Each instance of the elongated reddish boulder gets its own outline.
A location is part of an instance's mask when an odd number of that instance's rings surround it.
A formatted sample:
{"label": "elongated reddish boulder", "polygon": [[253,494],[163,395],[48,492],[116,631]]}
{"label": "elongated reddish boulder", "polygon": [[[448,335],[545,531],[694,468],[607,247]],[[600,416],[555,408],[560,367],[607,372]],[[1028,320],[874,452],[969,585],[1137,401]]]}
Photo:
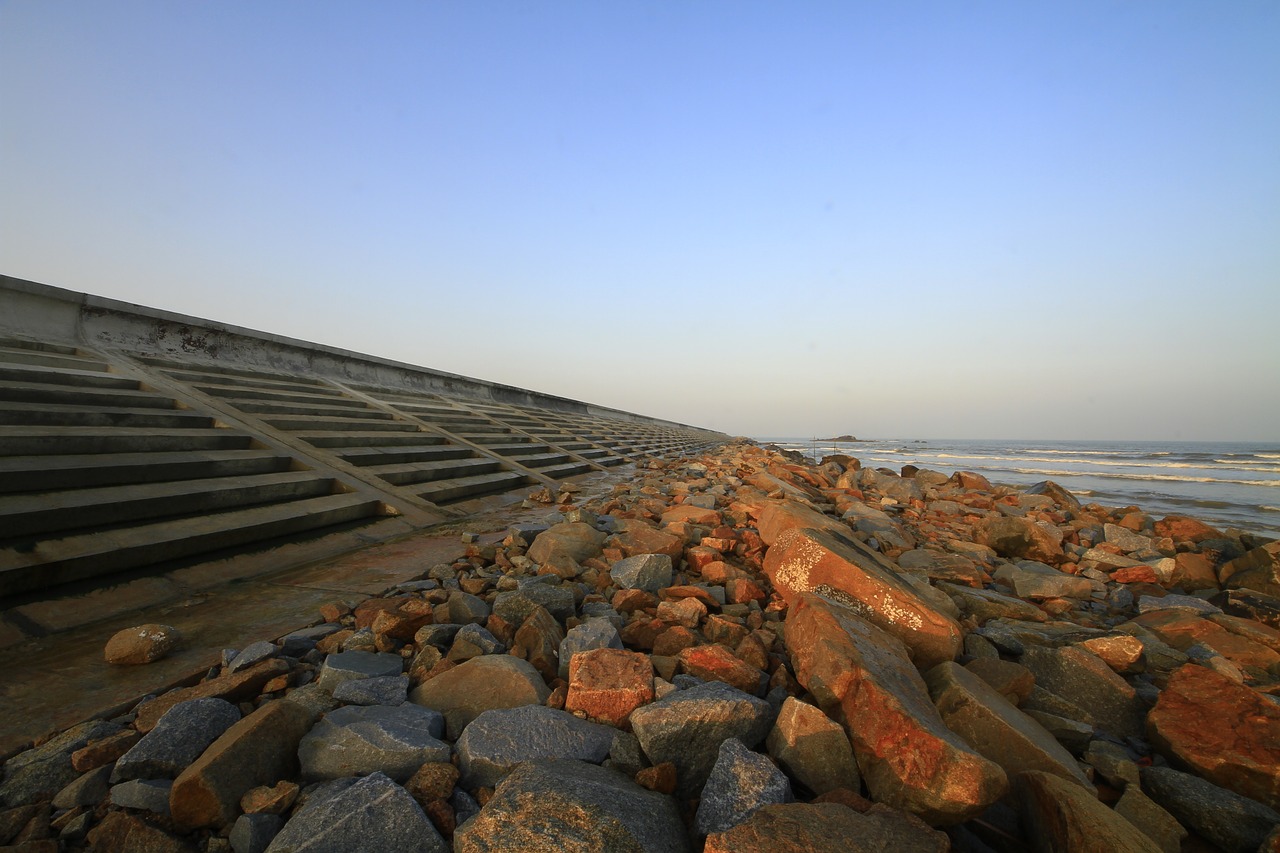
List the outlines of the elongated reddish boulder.
{"label": "elongated reddish boulder", "polygon": [[1152,742],[1165,753],[1182,761],[1211,782],[1280,810],[1280,708],[1251,689],[1213,671],[1194,664],[1187,664],[1174,672],[1147,720],[1147,729]]}
{"label": "elongated reddish boulder", "polygon": [[901,640],[919,669],[926,670],[942,662],[956,659],[963,640],[960,627],[957,622],[922,599],[885,558],[853,539],[835,535],[828,531],[794,527],[782,533],[766,554],[764,569],[779,593],[790,602],[803,593],[817,591],[854,609],[859,615]]}
{"label": "elongated reddish boulder", "polygon": [[786,621],[786,642],[798,680],[812,693],[827,714],[842,722],[848,731],[863,778],[874,800],[909,811],[934,825],[959,823],[980,813],[1005,793],[1009,784],[1003,768],[975,752],[944,724],[928,693],[926,683],[911,662],[902,643],[850,609],[819,595],[802,593],[792,601]]}

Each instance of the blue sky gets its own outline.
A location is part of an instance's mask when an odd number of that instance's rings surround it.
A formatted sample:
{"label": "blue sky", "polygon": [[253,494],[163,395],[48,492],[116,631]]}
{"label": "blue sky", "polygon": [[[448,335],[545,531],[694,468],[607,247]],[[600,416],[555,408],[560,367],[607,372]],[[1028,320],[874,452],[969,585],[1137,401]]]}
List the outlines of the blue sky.
{"label": "blue sky", "polygon": [[1280,440],[1280,5],[1273,2],[597,3],[472,2],[0,2],[0,271],[11,275],[744,435]]}

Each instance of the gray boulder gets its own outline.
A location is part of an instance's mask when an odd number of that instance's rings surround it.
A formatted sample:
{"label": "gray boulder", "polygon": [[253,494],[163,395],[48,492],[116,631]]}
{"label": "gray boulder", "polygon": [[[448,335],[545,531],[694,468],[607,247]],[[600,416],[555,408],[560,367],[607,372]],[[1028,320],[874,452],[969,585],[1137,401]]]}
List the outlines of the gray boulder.
{"label": "gray boulder", "polygon": [[200,756],[209,745],[241,718],[238,708],[225,700],[217,698],[198,698],[176,704],[161,717],[154,728],[117,760],[112,778],[116,782],[136,779],[173,779]]}
{"label": "gray boulder", "polygon": [[600,765],[608,756],[617,730],[607,726],[582,720],[567,712],[538,705],[529,705],[515,708],[485,711],[467,725],[457,743],[461,775],[460,784],[469,789],[495,785],[523,761],[559,759],[576,759]]}
{"label": "gray boulder", "polygon": [[611,648],[622,649],[623,645],[616,627],[606,618],[595,617],[586,619],[578,625],[568,631],[560,644],[558,654],[559,676],[567,680],[569,676],[569,667],[572,656],[579,652],[603,648]]}
{"label": "gray boulder", "polygon": [[393,706],[402,704],[406,701],[409,684],[409,677],[404,675],[351,680],[343,682],[333,691],[333,699],[351,705],[382,705]]}
{"label": "gray boulder", "polygon": [[721,744],[717,759],[703,789],[695,820],[696,831],[701,835],[725,831],[742,822],[765,805],[786,803],[792,800],[792,790],[787,778],[768,757],[748,750],[737,738],[729,738]]}
{"label": "gray boulder", "polygon": [[447,659],[459,663],[482,655],[499,654],[506,652],[506,646],[482,625],[472,623],[464,625],[457,633],[447,655]]}
{"label": "gray boulder", "polygon": [[1149,797],[1179,821],[1228,853],[1253,853],[1259,849],[1269,833],[1280,823],[1280,814],[1259,802],[1240,795],[1193,775],[1162,767],[1147,767],[1140,770],[1142,788]]}
{"label": "gray boulder", "polygon": [[539,606],[546,608],[556,619],[562,622],[575,614],[576,603],[572,588],[544,583],[527,583],[521,585],[518,589],[499,593],[493,602],[493,613],[508,623],[514,625],[522,624],[535,610]]}
{"label": "gray boulder", "polygon": [[437,712],[411,703],[398,706],[346,706],[330,712],[303,737],[299,745],[298,755],[304,779],[326,780],[381,771],[395,781],[406,781],[424,762],[450,761],[451,747],[438,739],[444,728],[443,717]]}
{"label": "gray boulder", "polygon": [[407,791],[379,771],[358,780],[342,779],[330,783],[311,793],[305,805],[292,816],[266,849],[268,853],[344,853],[355,850],[396,851],[400,853],[448,853],[448,846],[417,803]]}
{"label": "gray boulder", "polygon": [[227,667],[227,671],[231,673],[237,672],[247,668],[263,660],[277,656],[281,649],[271,642],[260,641],[251,644],[236,654]]}
{"label": "gray boulder", "polygon": [[255,814],[243,814],[236,820],[229,837],[229,842],[234,853],[264,853],[284,824],[284,820],[281,816],[273,814],[257,813]]}
{"label": "gray boulder", "polygon": [[133,779],[113,786],[110,791],[110,801],[113,806],[149,811],[156,814],[165,815],[170,814],[170,793],[173,782],[169,779],[146,780],[142,779]]}
{"label": "gray boulder", "polygon": [[3,766],[3,780],[0,784],[0,804],[9,806],[26,805],[43,798],[50,798],[81,775],[72,767],[71,754],[90,742],[117,733],[122,727],[118,724],[103,720],[95,720],[80,724],[43,744],[13,756]]}
{"label": "gray boulder", "polygon": [[342,682],[355,679],[370,678],[400,675],[404,669],[400,655],[359,651],[347,651],[327,656],[319,672],[317,682],[322,688],[331,692]]}
{"label": "gray boulder", "polygon": [[611,576],[615,584],[622,588],[643,590],[654,593],[663,588],[671,586],[673,575],[672,559],[667,554],[640,554],[615,562],[611,568]]}

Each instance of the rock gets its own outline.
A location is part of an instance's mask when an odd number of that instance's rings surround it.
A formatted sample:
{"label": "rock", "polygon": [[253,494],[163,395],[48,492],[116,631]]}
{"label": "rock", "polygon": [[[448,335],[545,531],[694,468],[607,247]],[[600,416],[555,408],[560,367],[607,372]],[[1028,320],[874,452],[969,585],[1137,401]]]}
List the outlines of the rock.
{"label": "rock", "polygon": [[439,623],[466,625],[484,625],[492,611],[490,605],[479,597],[460,590],[453,590],[443,604],[439,605],[434,615],[434,622]]}
{"label": "rock", "polygon": [[297,749],[300,741],[313,725],[317,715],[304,705],[284,699],[269,702],[231,726],[197,759],[178,776],[171,791],[170,808],[175,824],[185,829],[226,826],[236,817],[241,797],[252,788],[295,776],[298,771]]}
{"label": "rock", "polygon": [[73,809],[78,806],[93,806],[107,797],[110,785],[109,780],[114,768],[110,765],[104,765],[85,773],[68,784],[53,797],[52,802],[55,809]]}
{"label": "rock", "polygon": [[1037,849],[1065,853],[1161,853],[1155,842],[1124,818],[1097,800],[1094,793],[1053,774],[1040,771],[1029,771],[1016,776],[1014,789],[1018,795],[1021,815],[1029,834],[1036,842]]}
{"label": "rock", "polygon": [[932,829],[922,821],[906,813],[878,804],[862,814],[844,805],[832,803],[791,803],[763,806],[744,822],[724,832],[708,836],[704,853],[743,853],[747,851],[768,851],[772,853],[921,853],[945,853],[952,848],[946,834]]}
{"label": "rock", "polygon": [[695,818],[695,829],[699,835],[725,831],[742,822],[758,809],[766,805],[786,803],[793,798],[788,778],[767,757],[750,751],[735,738],[729,738],[721,744],[717,759],[703,789]]}
{"label": "rock", "polygon": [[1078,644],[1082,649],[1100,658],[1114,671],[1121,674],[1141,673],[1146,669],[1143,655],[1144,645],[1138,638],[1128,635],[1114,635],[1087,639]]}
{"label": "rock", "polygon": [[686,853],[691,849],[672,798],[645,789],[615,771],[582,762],[563,760],[541,763],[527,762],[508,775],[478,815],[459,827],[454,839],[454,853],[493,853],[518,850],[527,853],[584,853],[613,850],[641,853]]}
{"label": "rock", "polygon": [[156,827],[152,826],[137,816],[120,811],[111,811],[106,814],[100,823],[89,830],[87,837],[90,847],[96,853],[194,853],[196,847],[184,839],[180,839]]}
{"label": "rock", "polygon": [[1123,817],[1154,841],[1163,853],[1180,853],[1183,841],[1189,834],[1175,818],[1144,794],[1137,783],[1124,788],[1124,793],[1114,808],[1115,812]]}
{"label": "rock", "polygon": [[943,662],[925,674],[925,683],[944,723],[973,749],[1002,767],[1010,778],[1025,770],[1040,770],[1055,774],[1091,791],[1091,784],[1076,764],[1075,760],[1048,731],[1008,701],[982,679],[953,662]]}
{"label": "rock", "polygon": [[538,607],[546,609],[556,620],[563,621],[574,615],[576,605],[573,591],[569,587],[544,583],[528,583],[516,589],[499,593],[494,600],[493,614],[513,625],[520,625],[532,615]]}
{"label": "rock", "polygon": [[1271,596],[1280,596],[1280,539],[1253,549],[1241,556],[1229,561],[1220,568],[1219,576],[1224,587],[1230,589],[1249,589]]}
{"label": "rock", "polygon": [[240,806],[245,813],[254,814],[260,813],[280,815],[288,811],[297,799],[300,789],[297,783],[285,779],[272,786],[261,786],[251,789],[242,796]]}
{"label": "rock", "polygon": [[973,561],[960,555],[918,548],[904,552],[897,557],[899,566],[903,571],[923,572],[932,580],[949,582],[979,589],[986,580],[984,573]]}
{"label": "rock", "polygon": [[227,671],[231,673],[239,672],[267,659],[277,656],[281,649],[271,642],[260,641],[251,644],[239,652],[227,665]]}
{"label": "rock", "polygon": [[333,699],[343,703],[353,705],[380,705],[393,706],[402,704],[406,701],[409,684],[409,677],[404,675],[349,680],[339,684],[333,691]]}
{"label": "rock", "polygon": [[1162,596],[1143,595],[1138,598],[1138,610],[1140,614],[1177,609],[1185,610],[1200,614],[1213,614],[1221,612],[1219,608],[1205,600],[1194,596],[1182,595],[1170,593]]}
{"label": "rock", "polygon": [[569,671],[569,685],[565,705],[565,711],[584,713],[588,718],[620,728],[629,729],[629,718],[634,710],[654,700],[654,680],[652,663],[647,655],[622,649],[604,648],[580,652],[574,655]]}
{"label": "rock", "polygon": [[559,676],[559,648],[565,637],[563,629],[547,609],[539,605],[533,611],[521,624],[515,634],[511,654],[529,662],[549,683]]}
{"label": "rock", "polygon": [[607,618],[587,618],[566,633],[558,652],[559,667],[558,676],[567,679],[570,675],[571,661],[576,654],[595,649],[609,648],[622,649],[623,643],[615,626]]}
{"label": "rock", "polygon": [[1252,853],[1259,850],[1266,837],[1280,822],[1280,813],[1256,801],[1220,787],[1198,777],[1169,768],[1148,767],[1141,769],[1141,781],[1144,792],[1182,824],[1228,853]]}
{"label": "rock", "polygon": [[120,807],[143,810],[162,815],[167,815],[170,809],[169,800],[172,781],[168,779],[132,779],[110,787],[110,804]]}
{"label": "rock", "polygon": [[976,659],[965,664],[965,668],[980,678],[1013,705],[1020,706],[1030,696],[1035,684],[1035,677],[1025,666],[996,657]]}
{"label": "rock", "polygon": [[1061,562],[1063,554],[1060,542],[1050,531],[1025,518],[1011,517],[999,517],[985,520],[975,527],[975,535],[977,543],[990,547],[1000,556],[1012,559],[1029,559],[1052,565]]}
{"label": "rock", "polygon": [[342,779],[334,781],[311,793],[304,806],[293,815],[267,848],[268,853],[338,853],[351,850],[404,851],[408,853],[448,853],[449,847],[418,804],[406,791],[382,773],[375,773],[357,780]]}
{"label": "rock", "polygon": [[1040,481],[1024,490],[1025,495],[1043,495],[1052,499],[1059,507],[1073,511],[1078,511],[1082,508],[1079,500],[1067,489],[1052,481]]}
{"label": "rock", "polygon": [[536,563],[542,564],[559,557],[567,557],[579,563],[583,561],[600,555],[606,535],[585,522],[564,522],[554,525],[538,535],[525,554]]}
{"label": "rock", "polygon": [[677,564],[683,555],[684,543],[682,538],[658,529],[640,519],[624,519],[619,522],[619,528],[605,543],[610,547],[619,549],[626,557],[644,554],[664,554],[672,559],[673,565]]}
{"label": "rock", "polygon": [[850,532],[849,526],[841,521],[822,514],[808,506],[796,501],[768,501],[760,512],[757,524],[761,540],[767,545],[773,546],[785,531],[795,528],[805,528],[828,531],[847,537]]}
{"label": "rock", "polygon": [[700,507],[687,500],[686,502],[671,508],[662,513],[661,520],[663,526],[681,523],[711,527],[719,526],[721,522],[721,517],[720,513],[711,508]]}
{"label": "rock", "polygon": [[92,741],[114,735],[122,729],[118,724],[102,720],[95,720],[82,723],[38,746],[13,756],[3,765],[3,780],[0,784],[0,803],[9,806],[25,805],[50,798],[81,775],[73,767],[71,755]]}
{"label": "rock", "polygon": [[255,698],[268,682],[289,672],[290,668],[287,662],[277,659],[268,659],[240,672],[224,675],[190,687],[172,690],[139,706],[134,724],[137,730],[144,733],[150,731],[167,711],[179,703],[199,698],[218,698],[235,703]]}
{"label": "rock", "polygon": [[181,642],[181,634],[172,626],[151,623],[119,631],[108,640],[104,650],[104,656],[107,663],[117,665],[139,665],[148,664],[163,658]]}
{"label": "rock", "polygon": [[1173,569],[1166,585],[1192,591],[1209,589],[1216,590],[1220,587],[1213,563],[1206,555],[1192,552],[1183,552],[1175,555]]}
{"label": "rock", "polygon": [[672,584],[673,570],[671,558],[664,554],[642,554],[626,558],[613,564],[610,573],[614,582],[618,587],[626,589],[639,589],[654,593]]}
{"label": "rock", "polygon": [[582,720],[567,712],[542,706],[529,705],[516,708],[485,711],[467,725],[457,743],[461,784],[468,789],[495,786],[521,762],[570,759],[599,764],[607,758],[616,732],[610,727]]}
{"label": "rock", "polygon": [[1252,690],[1201,666],[1187,664],[1174,672],[1148,717],[1147,728],[1150,738],[1159,750],[1185,764],[1209,781],[1280,810],[1280,706]]}
{"label": "rock", "polygon": [[278,815],[259,813],[255,814],[242,814],[236,821],[228,838],[234,853],[263,853],[284,825],[284,819]]}
{"label": "rock", "polygon": [[631,715],[632,728],[646,755],[655,764],[670,761],[676,766],[678,774],[678,791],[684,796],[695,795],[706,781],[718,755],[720,744],[731,736],[737,738],[750,748],[763,740],[773,724],[774,711],[767,702],[721,682],[709,682],[672,693],[658,701],[638,708]]}
{"label": "rock", "polygon": [[1061,572],[1046,564],[1031,560],[1022,560],[1016,564],[1008,564],[997,570],[994,576],[996,580],[1011,587],[1020,598],[1038,600],[1056,598],[1090,599],[1095,584],[1087,578]]}
{"label": "rock", "polygon": [[812,693],[826,713],[845,724],[865,783],[875,800],[912,812],[932,824],[958,823],[978,814],[1005,793],[1008,781],[1002,768],[975,752],[946,727],[930,699],[926,685],[910,661],[901,642],[839,604],[813,594],[801,594],[793,602],[787,616],[785,638],[798,681]]}
{"label": "rock", "polygon": [[399,676],[403,669],[402,659],[399,655],[359,651],[349,651],[328,655],[321,666],[317,680],[320,687],[331,692],[341,683],[349,680],[395,676]]}
{"label": "rock", "polygon": [[838,788],[860,789],[859,773],[848,737],[842,727],[817,708],[789,696],[783,702],[773,728],[767,737],[766,744],[769,754],[793,780],[817,796]]}
{"label": "rock", "polygon": [[80,773],[101,766],[114,763],[141,739],[142,734],[133,730],[125,729],[105,738],[98,739],[72,753],[71,762],[74,769]]}
{"label": "rock", "polygon": [[817,591],[834,598],[905,644],[917,666],[924,669],[956,657],[962,644],[961,630],[957,623],[921,598],[884,558],[861,543],[826,532],[803,528],[795,528],[782,534],[766,554],[764,569],[778,592],[791,603],[801,594]]}
{"label": "rock", "polygon": [[457,632],[446,658],[451,661],[459,663],[483,655],[503,654],[507,647],[487,629],[479,624],[467,623]]}
{"label": "rock", "polygon": [[1208,539],[1224,539],[1222,532],[1197,520],[1185,516],[1171,515],[1154,523],[1154,531],[1157,536],[1171,538],[1176,542],[1183,541],[1198,543]]}
{"label": "rock", "polygon": [[509,655],[490,655],[472,659],[436,676],[413,690],[409,701],[437,710],[444,715],[449,739],[455,741],[467,724],[484,711],[499,708],[508,708],[531,704],[542,705],[551,693],[536,670],[528,663]]}
{"label": "rock", "polygon": [[916,544],[915,539],[885,512],[860,503],[854,503],[842,516],[843,520],[849,524],[853,529],[877,540],[884,549],[906,550],[913,549]]}
{"label": "rock", "polygon": [[684,672],[706,681],[723,681],[749,694],[762,695],[767,682],[767,675],[756,667],[742,661],[723,645],[713,644],[687,647],[679,651],[677,657]]}
{"label": "rock", "polygon": [[405,704],[398,706],[346,706],[328,713],[302,738],[298,748],[298,757],[303,778],[309,781],[329,780],[381,771],[396,782],[404,782],[426,761],[449,761],[451,748],[437,738],[443,733],[444,721],[438,712],[413,704]]}
{"label": "rock", "polygon": [[1118,737],[1142,736],[1145,707],[1133,688],[1095,655],[1074,647],[1055,648],[1027,645],[1019,661],[1034,674],[1037,686],[1049,691],[1083,709],[1087,716],[1085,721]]}
{"label": "rock", "polygon": [[1105,541],[1128,553],[1136,552],[1151,549],[1154,543],[1151,537],[1145,536],[1118,525],[1106,523],[1103,526]]}
{"label": "rock", "polygon": [[460,777],[459,771],[453,764],[446,762],[427,762],[418,769],[405,785],[406,790],[421,804],[438,799],[447,799],[451,796]]}
{"label": "rock", "polygon": [[1126,791],[1130,786],[1137,787],[1139,782],[1139,767],[1131,758],[1128,750],[1110,741],[1100,739],[1091,741],[1086,748],[1082,757],[1095,770],[1095,774],[1117,789]]}
{"label": "rock", "polygon": [[1024,621],[1045,622],[1048,617],[1043,611],[1028,602],[987,589],[967,588],[944,582],[939,587],[956,602],[963,613],[972,616],[980,625],[995,618],[1009,618]]}
{"label": "rock", "polygon": [[200,698],[177,704],[162,716],[155,727],[117,761],[112,777],[114,781],[141,779],[173,779],[202,754],[206,748],[242,717],[239,710],[229,702],[215,698]]}

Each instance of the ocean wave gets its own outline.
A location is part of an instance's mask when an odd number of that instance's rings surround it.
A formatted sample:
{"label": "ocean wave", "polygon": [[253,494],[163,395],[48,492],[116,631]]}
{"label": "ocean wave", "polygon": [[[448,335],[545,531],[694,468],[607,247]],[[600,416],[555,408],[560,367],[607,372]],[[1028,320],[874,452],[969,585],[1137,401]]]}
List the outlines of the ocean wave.
{"label": "ocean wave", "polygon": [[1184,477],[1160,474],[1133,474],[1110,472],[1094,472],[1031,468],[1009,468],[1016,473],[1066,477],[1076,477],[1080,476],[1139,481],[1212,483],[1267,487],[1280,487],[1280,480],[1240,480],[1211,477]]}
{"label": "ocean wave", "polygon": [[[964,454],[942,453],[930,454],[917,452],[912,454],[916,458],[921,459],[974,461],[987,463],[1010,462],[1045,462],[1075,464],[1088,466],[1128,467],[1138,469],[1199,469],[1207,471],[1235,470],[1253,472],[1280,473],[1280,468],[1234,467],[1225,460],[1218,459],[1212,461],[1225,464],[1209,464],[1186,462],[1146,462],[1131,460],[1102,460],[1075,458],[1053,458],[1030,456],[1000,456],[980,454]],[[874,454],[864,454],[864,458],[874,459]],[[898,454],[902,451],[891,451]],[[999,468],[1004,466],[993,466]]]}
{"label": "ocean wave", "polygon": [[1257,508],[1262,511],[1267,511],[1280,513],[1280,507],[1277,506],[1261,505]]}

